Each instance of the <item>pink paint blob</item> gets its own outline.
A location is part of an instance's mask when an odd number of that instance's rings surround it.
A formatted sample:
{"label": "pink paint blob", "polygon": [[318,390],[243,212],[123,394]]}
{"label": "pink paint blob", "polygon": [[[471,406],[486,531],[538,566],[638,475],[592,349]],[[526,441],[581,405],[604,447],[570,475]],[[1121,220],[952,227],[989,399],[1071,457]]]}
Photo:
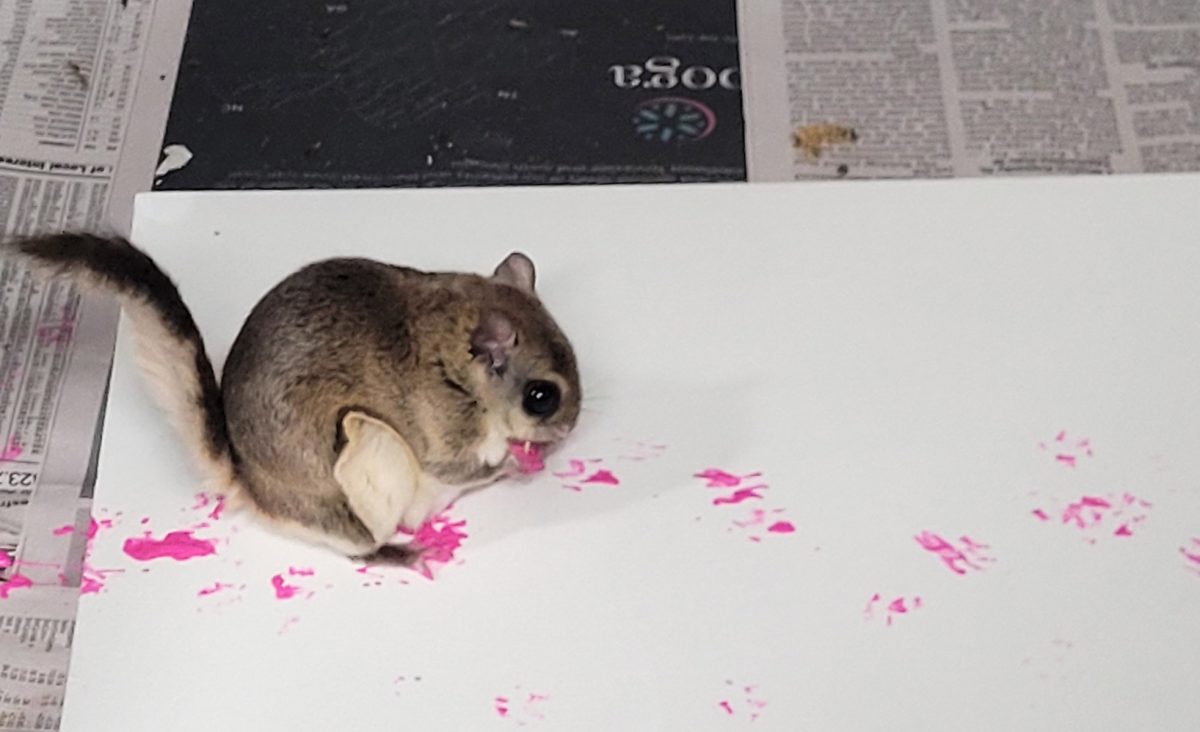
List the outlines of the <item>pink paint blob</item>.
{"label": "pink paint blob", "polygon": [[84,574],[81,580],[80,594],[98,594],[104,587],[103,581],[99,578],[90,576]]}
{"label": "pink paint blob", "polygon": [[718,497],[712,500],[712,505],[737,504],[750,499],[762,499],[762,495],[757,492],[766,486],[755,486],[757,487],[739,489],[729,496]]}
{"label": "pink paint blob", "polygon": [[0,599],[5,599],[9,598],[10,594],[15,591],[28,588],[33,586],[32,581],[27,577],[19,573],[15,573],[9,576],[7,580],[0,584]]}
{"label": "pink paint blob", "polygon": [[306,568],[288,567],[288,574],[291,576],[312,576],[315,574],[315,570],[311,568]]}
{"label": "pink paint blob", "polygon": [[1114,535],[1119,536],[1133,536],[1132,532],[1127,524],[1123,524],[1114,531]]}
{"label": "pink paint blob", "polygon": [[175,531],[167,534],[161,539],[155,539],[148,535],[141,538],[129,538],[124,542],[123,551],[132,558],[138,561],[147,561],[159,558],[168,558],[180,561],[215,554],[215,547],[212,541],[194,537],[190,531]]}
{"label": "pink paint blob", "polygon": [[24,451],[20,441],[19,437],[14,435],[0,452],[0,461],[10,461],[21,457]]}
{"label": "pink paint blob", "polygon": [[215,500],[215,504],[212,510],[208,514],[208,518],[215,520],[219,520],[226,507],[226,498],[223,496],[217,496]]}
{"label": "pink paint blob", "polygon": [[1076,467],[1076,459],[1074,455],[1059,454],[1055,456],[1055,460],[1068,466],[1073,468]]}
{"label": "pink paint blob", "polygon": [[724,710],[728,715],[733,715],[734,711],[729,701],[725,700],[719,702],[718,706]]}
{"label": "pink paint blob", "polygon": [[13,562],[12,556],[5,550],[0,550],[0,568],[7,568],[12,566]]}
{"label": "pink paint blob", "polygon": [[786,521],[779,521],[770,525],[767,530],[774,533],[793,533],[795,529],[794,525],[790,522]]}
{"label": "pink paint blob", "polygon": [[582,483],[589,484],[619,485],[620,481],[608,470],[599,470],[583,480]]}
{"label": "pink paint blob", "polygon": [[61,536],[73,533],[74,531],[74,525],[63,525],[52,530],[52,535],[57,536]]}
{"label": "pink paint blob", "polygon": [[500,717],[506,717],[509,713],[509,701],[507,697],[498,696],[494,698],[494,709]]}
{"label": "pink paint blob", "polygon": [[545,466],[540,453],[540,446],[534,443],[509,442],[509,453],[516,459],[520,472],[527,474],[538,472],[543,470]]}
{"label": "pink paint blob", "polygon": [[301,588],[297,586],[287,584],[281,574],[277,574],[272,577],[271,582],[274,589],[276,599],[281,600],[290,599],[294,597],[300,592]]}
{"label": "pink paint blob", "polygon": [[1042,509],[1038,508],[1033,510],[1032,514],[1040,520],[1045,521],[1049,521],[1050,519],[1049,515]]}

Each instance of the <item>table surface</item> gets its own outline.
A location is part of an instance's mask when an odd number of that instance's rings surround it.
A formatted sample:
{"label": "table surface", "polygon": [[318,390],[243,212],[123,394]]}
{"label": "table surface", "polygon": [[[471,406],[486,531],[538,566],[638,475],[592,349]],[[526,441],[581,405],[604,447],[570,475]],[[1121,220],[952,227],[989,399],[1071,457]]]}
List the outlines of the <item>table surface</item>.
{"label": "table surface", "polygon": [[[100,461],[89,591],[81,603],[64,730],[502,729],[517,726],[575,730],[781,729],[1191,729],[1200,714],[1200,491],[1200,250],[1195,244],[1200,177],[1149,177],[839,184],[353,192],[155,193],[138,198],[133,237],[175,276],[220,364],[245,314],[262,292],[298,266],[329,255],[361,255],[428,269],[488,271],[514,248],[534,257],[543,299],[575,342],[585,378],[586,410],[579,428],[546,473],[501,484],[462,499],[437,527],[456,552],[426,577],[407,569],[372,569],[268,533],[244,516],[217,510],[134,370],[127,326],[119,337]],[[178,530],[194,540],[198,557],[137,559],[125,549]]]}

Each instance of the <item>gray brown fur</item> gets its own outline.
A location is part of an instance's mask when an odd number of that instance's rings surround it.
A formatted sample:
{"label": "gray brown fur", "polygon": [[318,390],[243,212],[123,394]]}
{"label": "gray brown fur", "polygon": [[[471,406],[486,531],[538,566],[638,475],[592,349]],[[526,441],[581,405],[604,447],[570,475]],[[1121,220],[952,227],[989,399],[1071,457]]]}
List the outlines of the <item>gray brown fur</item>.
{"label": "gray brown fur", "polygon": [[[58,235],[18,241],[18,252],[65,275],[87,276],[116,295],[134,295],[158,313],[172,336],[194,344],[200,396],[196,405],[204,420],[208,452],[223,452],[246,494],[262,513],[339,539],[368,553],[381,547],[351,508],[332,473],[343,443],[341,420],[352,409],[384,421],[408,443],[422,470],[448,485],[478,485],[511,471],[513,463],[485,464],[478,453],[490,420],[506,419],[521,402],[524,385],[531,379],[550,380],[562,388],[562,406],[545,418],[529,417],[512,428],[518,439],[555,444],[572,429],[579,415],[581,393],[575,357],[570,343],[533,292],[533,264],[521,255],[510,255],[491,277],[453,273],[426,273],[364,259],[333,259],[303,267],[269,291],[251,311],[229,354],[219,388],[190,314],[170,280],[150,259],[126,241],[79,235]],[[387,557],[410,556],[388,546]]]}
{"label": "gray brown fur", "polygon": [[[230,435],[235,447],[239,474],[256,503],[271,514],[355,539],[356,543],[369,542],[369,531],[354,518],[331,474],[339,450],[338,425],[347,409],[359,409],[385,421],[406,440],[425,470],[449,484],[474,483],[497,477],[504,467],[482,465],[474,453],[484,436],[484,416],[501,401],[520,398],[520,386],[528,378],[557,374],[567,382],[572,399],[548,424],[547,429],[571,428],[579,413],[579,380],[571,345],[533,295],[473,274],[430,274],[362,259],[336,259],[310,265],[281,282],[255,306],[231,350],[222,379]],[[471,350],[472,337],[486,313],[502,313],[522,337],[503,377],[493,378]]]}

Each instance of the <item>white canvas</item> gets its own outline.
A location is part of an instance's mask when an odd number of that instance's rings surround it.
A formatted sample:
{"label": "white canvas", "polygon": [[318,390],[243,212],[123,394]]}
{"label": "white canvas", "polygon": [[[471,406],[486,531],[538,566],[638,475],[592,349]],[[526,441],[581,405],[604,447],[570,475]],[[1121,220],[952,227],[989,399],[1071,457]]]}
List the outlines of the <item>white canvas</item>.
{"label": "white canvas", "polygon": [[[581,425],[543,474],[471,494],[452,507],[445,537],[465,533],[450,562],[430,564],[432,580],[407,569],[372,569],[268,533],[243,516],[215,510],[134,370],[127,327],[120,336],[103,439],[89,593],[82,597],[65,730],[642,730],[1193,730],[1200,715],[1200,251],[1200,178],[1149,178],[502,190],[149,194],[138,198],[133,237],[177,279],[218,364],[255,299],[297,266],[331,255],[367,256],[426,269],[488,271],[514,248],[534,258],[542,297],[577,347],[587,396]],[[186,531],[197,556],[146,558],[167,532]]]}

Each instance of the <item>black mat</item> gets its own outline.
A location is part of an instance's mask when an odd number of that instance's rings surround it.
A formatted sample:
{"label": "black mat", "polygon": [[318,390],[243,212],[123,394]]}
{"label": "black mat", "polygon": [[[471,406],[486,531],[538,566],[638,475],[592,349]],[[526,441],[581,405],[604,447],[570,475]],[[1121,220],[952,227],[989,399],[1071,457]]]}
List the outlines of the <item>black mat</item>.
{"label": "black mat", "polygon": [[745,170],[734,0],[497,2],[389,0],[248,3],[243,0],[195,0],[164,144],[183,144],[195,155],[187,165],[156,182],[157,189],[379,187],[745,180]]}

